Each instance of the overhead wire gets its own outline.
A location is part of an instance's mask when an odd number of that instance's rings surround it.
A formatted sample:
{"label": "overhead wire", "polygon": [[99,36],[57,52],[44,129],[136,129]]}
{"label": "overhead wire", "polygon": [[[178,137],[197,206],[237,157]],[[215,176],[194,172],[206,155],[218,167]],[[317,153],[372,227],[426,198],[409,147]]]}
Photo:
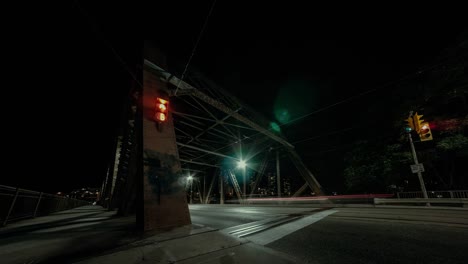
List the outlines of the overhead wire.
{"label": "overhead wire", "polygon": [[214,0],[212,4],[208,14],[205,20],[201,30],[199,34],[196,42],[193,48],[190,56],[185,66],[176,88],[175,95],[177,95],[178,90],[181,83],[185,77],[187,71],[193,57],[203,34],[208,23],[208,21],[210,17],[215,6],[217,0]]}
{"label": "overhead wire", "polygon": [[379,85],[376,87],[357,94],[351,96],[335,103],[331,104],[298,117],[283,124],[278,126],[283,126],[288,125],[312,115],[319,113],[334,107],[341,104],[348,102],[363,96],[382,89],[387,87],[393,84],[396,84],[406,80],[414,76],[433,69],[445,64],[447,62],[442,62],[433,64],[425,68],[421,68],[396,80],[390,81],[386,83]]}
{"label": "overhead wire", "polygon": [[78,0],[75,0],[74,2],[81,13],[86,19],[87,22],[93,31],[97,38],[101,41],[110,49],[112,53],[121,65],[129,74],[136,83],[141,87],[143,87],[142,83],[140,81],[131,70],[124,60],[123,59],[117,52],[108,40],[104,38],[102,33],[94,24],[92,19],[86,11],[81,5]]}
{"label": "overhead wire", "polygon": [[[417,74],[420,74],[426,71],[431,70],[442,65],[446,64],[446,62],[442,62],[420,69],[397,80],[388,82],[379,86],[351,96],[332,104],[323,107],[293,119],[278,126],[286,126],[315,114],[323,112],[334,107],[356,99],[384,88],[392,84],[398,83],[407,79]],[[87,13],[81,6],[78,0],[74,0],[80,11],[86,18],[91,27],[100,40],[104,42],[112,52],[112,53],[117,59],[121,65],[130,75],[140,87],[144,87],[122,58],[108,41],[103,37],[101,32],[95,27],[90,17]],[[214,9],[217,0],[214,0],[193,48],[190,56],[185,66],[175,92],[175,95],[187,72],[194,55],[208,23],[210,17]],[[295,144],[341,132],[339,131],[334,131],[327,134],[309,138],[300,140],[293,142]],[[213,151],[218,151],[238,143],[244,139],[239,139],[238,141],[219,148]],[[249,139],[263,132],[258,132],[246,139]],[[348,128],[341,131],[351,130],[353,128]],[[207,155],[206,154],[199,157],[200,158]],[[272,130],[272,127],[267,130]]]}
{"label": "overhead wire", "polygon": [[[354,100],[363,96],[382,89],[387,87],[393,84],[399,83],[415,75],[431,70],[440,66],[446,64],[446,62],[442,62],[428,66],[406,75],[403,77],[396,80],[390,81],[384,84],[379,85],[379,86],[351,96],[337,102],[318,109],[280,125],[278,126],[283,126],[288,125],[301,119],[303,119],[311,115],[319,113],[334,107],[341,104]],[[218,151],[226,148],[238,143],[239,142],[233,142],[217,149],[214,151]],[[250,137],[252,137],[264,133],[262,132],[257,132]],[[205,156],[209,154],[205,154],[199,157],[200,158]],[[268,131],[272,131],[272,128],[269,128]],[[313,139],[306,139],[305,141]],[[300,139],[296,144],[301,141]],[[347,128],[343,130],[348,130]],[[333,133],[335,132],[330,132]]]}

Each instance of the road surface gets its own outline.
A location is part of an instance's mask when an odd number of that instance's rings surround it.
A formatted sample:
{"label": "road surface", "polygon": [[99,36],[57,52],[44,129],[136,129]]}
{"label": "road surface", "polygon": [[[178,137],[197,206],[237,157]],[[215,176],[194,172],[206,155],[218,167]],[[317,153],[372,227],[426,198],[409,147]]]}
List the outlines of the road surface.
{"label": "road surface", "polygon": [[294,256],[304,263],[444,263],[468,263],[468,210],[456,210],[400,208],[337,208],[325,209],[260,206],[246,206],[190,205],[191,213],[193,223],[220,229],[235,236],[239,236],[281,252]]}
{"label": "road surface", "polygon": [[[314,208],[307,205],[286,206],[190,205],[193,225],[147,237],[135,235],[135,217],[116,217],[115,212],[110,212],[98,206],[86,206],[11,224],[0,229],[0,263],[36,264],[41,263],[74,263],[82,260],[86,263],[155,263],[168,260],[186,259],[180,263],[217,263],[223,259],[224,263],[250,263],[254,258],[259,263],[422,263],[465,263],[468,258],[468,210],[421,208],[373,208],[369,207],[355,208]],[[136,262],[123,261],[124,257],[138,258]],[[109,258],[110,262],[104,262],[98,257]],[[149,255],[154,258],[149,262]]]}

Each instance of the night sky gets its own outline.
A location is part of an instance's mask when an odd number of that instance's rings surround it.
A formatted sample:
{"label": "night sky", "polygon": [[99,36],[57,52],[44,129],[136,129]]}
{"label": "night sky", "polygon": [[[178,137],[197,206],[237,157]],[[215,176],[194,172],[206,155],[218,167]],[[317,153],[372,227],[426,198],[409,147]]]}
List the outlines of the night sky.
{"label": "night sky", "polygon": [[[188,72],[199,71],[269,118],[281,123],[276,110],[287,108],[290,120],[304,115],[308,116],[281,128],[290,143],[322,135],[318,140],[307,140],[298,147],[298,151],[328,190],[340,190],[343,184],[339,175],[341,167],[319,166],[325,162],[332,165],[334,159],[342,159],[344,153],[340,148],[355,139],[371,127],[354,127],[355,121],[366,115],[368,103],[378,101],[385,105],[385,92],[373,92],[314,114],[318,110],[418,71],[422,67],[431,63],[467,29],[466,16],[460,7],[426,6],[361,6],[323,7],[313,3],[295,4],[288,2],[253,4],[249,1],[217,1],[191,62]],[[8,118],[8,138],[15,138],[8,150],[10,174],[3,174],[0,184],[53,192],[100,185],[105,175],[118,125],[123,102],[141,54],[143,39],[152,39],[167,56],[171,70],[180,74],[193,49],[213,2],[209,1],[168,1],[150,6],[130,6],[111,2],[97,6],[76,1],[60,11],[42,13],[23,28],[26,33],[10,42],[16,72],[10,98],[3,98],[16,103],[16,107],[8,107],[15,114]],[[332,131],[347,130],[342,134],[328,136]]]}

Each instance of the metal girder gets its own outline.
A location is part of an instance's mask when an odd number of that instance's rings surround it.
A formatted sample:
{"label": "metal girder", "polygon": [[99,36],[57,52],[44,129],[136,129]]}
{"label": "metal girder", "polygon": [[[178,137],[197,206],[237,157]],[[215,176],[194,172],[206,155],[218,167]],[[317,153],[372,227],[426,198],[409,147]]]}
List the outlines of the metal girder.
{"label": "metal girder", "polygon": [[182,101],[183,101],[187,104],[194,108],[199,110],[200,111],[204,111],[198,107],[190,102],[184,98],[178,97],[182,99]]}
{"label": "metal girder", "polygon": [[[201,132],[194,137],[194,139],[197,139],[209,130],[214,128],[215,127],[220,124],[222,124],[222,122],[229,118],[232,115],[228,115],[226,116],[222,119],[220,120],[216,120],[216,123],[212,125],[205,130]],[[188,142],[190,143],[192,141],[194,141],[192,140],[190,141]],[[219,130],[218,132],[220,132]]]}
{"label": "metal girder", "polygon": [[219,171],[217,170],[216,170],[214,175],[213,176],[207,193],[205,197],[205,204],[209,204],[209,197],[210,199],[212,189],[215,181],[217,177],[216,176],[217,172]]}
{"label": "metal girder", "polygon": [[182,143],[177,142],[177,145],[183,146],[189,148],[191,148],[197,150],[210,154],[219,156],[236,160],[240,160],[237,158],[236,158],[219,153],[212,151],[207,150],[193,146],[184,144]]}
{"label": "metal girder", "polygon": [[239,141],[239,138],[232,134],[232,135],[220,130],[216,128],[211,128],[212,130],[224,135],[233,139],[237,141],[238,139]]}
{"label": "metal girder", "polygon": [[294,146],[282,138],[276,135],[270,131],[264,128],[252,121],[237,113],[223,104],[205,94],[189,84],[178,78],[170,74],[166,71],[153,63],[145,59],[144,64],[152,69],[152,70],[157,71],[160,77],[172,84],[177,86],[179,90],[184,90],[190,94],[198,98],[208,104],[227,114],[231,114],[232,117],[253,128],[259,132],[264,134],[284,146],[290,149],[294,149]]}
{"label": "metal girder", "polygon": [[216,120],[211,119],[203,117],[198,116],[191,114],[184,113],[175,111],[171,111],[171,113],[181,116],[185,116],[189,117],[196,118],[203,120],[214,122],[216,122]]}
{"label": "metal girder", "polygon": [[190,163],[194,164],[207,166],[219,168],[219,167],[220,166],[216,165],[205,163],[193,161],[191,160],[179,159],[181,162]]}
{"label": "metal girder", "polygon": [[193,97],[191,96],[192,99],[207,113],[217,122],[218,120],[218,118],[212,113],[202,104],[199,101],[196,97]]}
{"label": "metal girder", "polygon": [[234,118],[255,129],[259,132],[264,134],[274,140],[286,147],[292,149],[295,147],[282,138],[274,134],[273,133],[241,115],[230,109],[223,104],[206,95],[200,91],[194,88],[192,94],[203,101],[211,105],[224,113],[229,114]]}
{"label": "metal girder", "polygon": [[269,155],[268,151],[265,155],[264,159],[257,174],[256,180],[254,181],[254,185],[253,185],[250,193],[249,198],[252,198],[252,196],[261,180],[266,168],[268,163],[268,153]]}
{"label": "metal girder", "polygon": [[216,144],[225,145],[226,143],[227,142],[223,142],[210,139],[202,138],[197,139],[201,142],[215,143]]}
{"label": "metal girder", "polygon": [[290,154],[290,157],[296,167],[302,176],[306,181],[306,182],[310,187],[316,194],[317,195],[323,195],[323,191],[321,186],[310,171],[308,169],[302,161],[298,155],[293,149],[289,149],[288,153]]}
{"label": "metal girder", "polygon": [[[154,71],[158,72],[160,78],[178,87],[178,90],[182,90],[180,94],[185,94],[190,95],[193,99],[195,97],[217,109],[229,115],[273,140],[279,143],[286,148],[293,162],[310,187],[317,194],[322,194],[323,192],[321,186],[302,161],[299,156],[294,150],[294,146],[284,139],[254,122],[231,109],[224,104],[212,98],[196,88],[164,70],[153,63],[145,59],[144,62],[145,66],[149,67]],[[231,158],[237,160],[236,158],[231,157],[218,153],[200,149],[200,150],[211,154]],[[173,90],[167,90],[172,97],[176,95]],[[207,109],[200,104],[205,110]],[[208,110],[207,112],[212,115]],[[198,104],[198,100],[195,100]]]}
{"label": "metal girder", "polygon": [[198,170],[194,169],[185,168],[181,168],[181,170],[186,171],[194,172],[205,173],[205,171]]}
{"label": "metal girder", "polygon": [[[215,127],[216,125],[220,124],[220,122],[224,121],[232,115],[233,114],[229,114],[221,120],[220,120],[204,106],[199,102],[197,98],[193,97],[192,97],[195,101],[196,102],[215,120],[216,120],[216,123],[209,128],[208,129],[208,130]],[[230,130],[227,128],[223,126],[229,133],[231,133],[234,138],[236,137],[234,133]],[[239,109],[234,112],[237,112],[241,109]]]}
{"label": "metal girder", "polygon": [[299,188],[292,196],[293,197],[297,197],[302,194],[309,185],[307,182]]}
{"label": "metal girder", "polygon": [[197,155],[190,153],[186,151],[182,152],[180,152],[181,157],[182,155],[187,156],[189,157],[187,158],[196,158],[197,156]]}
{"label": "metal girder", "polygon": [[250,127],[243,126],[235,124],[224,122],[223,122],[220,124],[232,126],[239,128],[250,130],[256,131],[256,130]]}
{"label": "metal girder", "polygon": [[196,119],[185,115],[181,115],[182,117],[186,119],[191,121],[192,122],[193,122],[199,125],[203,125],[202,126],[206,124],[206,123],[201,122],[197,120]]}
{"label": "metal girder", "polygon": [[180,155],[187,156],[187,158],[191,158],[190,159],[198,157],[196,156],[198,155],[185,151],[181,152],[180,151]]}
{"label": "metal girder", "polygon": [[184,131],[179,128],[175,127],[175,131],[176,130],[182,133],[192,139],[193,139],[193,136],[188,133]]}
{"label": "metal girder", "polygon": [[191,127],[197,129],[201,131],[203,131],[203,128],[200,128],[198,127],[183,121],[180,121],[180,123]]}
{"label": "metal girder", "polygon": [[[199,140],[197,140],[191,143],[193,144],[190,146],[198,147],[195,145],[199,145],[199,147],[208,147],[210,151],[216,151],[216,148],[215,147],[208,144],[205,144]],[[180,147],[179,150],[183,148],[184,147]],[[185,144],[189,144],[187,143],[182,143]],[[188,150],[186,149],[184,148],[184,150]]]}
{"label": "metal girder", "polygon": [[[227,140],[225,139],[227,138],[220,135],[214,133],[210,131],[211,132],[207,132],[207,134],[209,134],[223,140]],[[219,143],[224,145],[229,143],[226,142],[222,142],[224,143]],[[200,139],[198,140],[202,140],[204,139]]]}

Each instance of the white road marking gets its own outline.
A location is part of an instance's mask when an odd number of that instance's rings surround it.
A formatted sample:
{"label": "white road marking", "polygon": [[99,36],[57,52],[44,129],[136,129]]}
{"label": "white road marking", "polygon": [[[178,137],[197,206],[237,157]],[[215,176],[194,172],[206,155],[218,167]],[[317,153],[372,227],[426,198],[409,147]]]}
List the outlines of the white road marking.
{"label": "white road marking", "polygon": [[263,232],[251,236],[243,237],[257,244],[264,245],[271,243],[279,239],[296,231],[314,223],[317,222],[331,214],[338,212],[338,210],[326,210],[328,211],[323,211],[300,219],[293,222],[269,229]]}

